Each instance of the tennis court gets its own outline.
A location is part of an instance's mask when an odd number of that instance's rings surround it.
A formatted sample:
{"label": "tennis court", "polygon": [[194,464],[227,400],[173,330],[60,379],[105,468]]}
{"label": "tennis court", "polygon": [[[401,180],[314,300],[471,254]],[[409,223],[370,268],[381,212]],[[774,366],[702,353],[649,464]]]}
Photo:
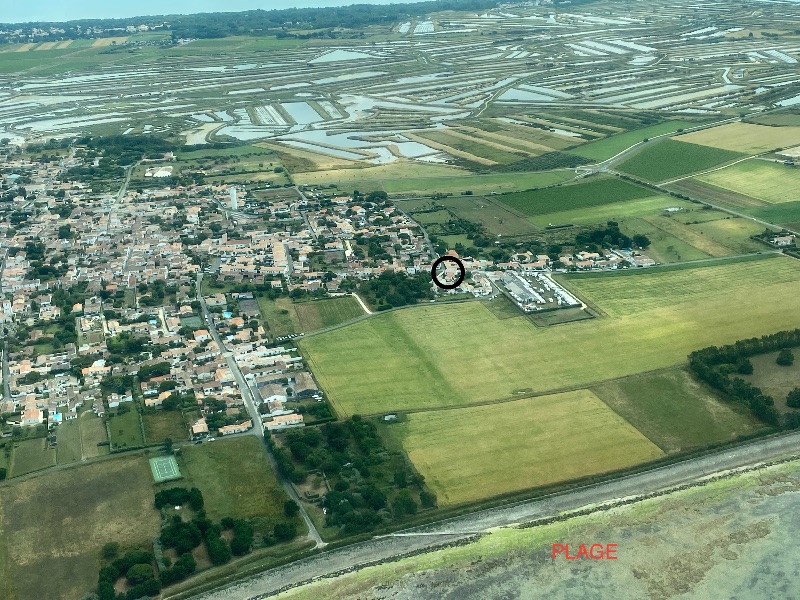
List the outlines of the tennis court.
{"label": "tennis court", "polygon": [[168,456],[164,457],[159,457],[150,459],[150,465],[153,477],[156,483],[177,479],[182,477],[175,459],[173,456]]}

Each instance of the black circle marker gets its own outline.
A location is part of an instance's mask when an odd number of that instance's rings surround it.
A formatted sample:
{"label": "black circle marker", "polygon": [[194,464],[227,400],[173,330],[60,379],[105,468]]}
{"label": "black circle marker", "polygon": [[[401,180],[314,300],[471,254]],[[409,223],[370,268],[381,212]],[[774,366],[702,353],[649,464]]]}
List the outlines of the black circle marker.
{"label": "black circle marker", "polygon": [[[465,268],[462,262],[458,259],[450,255],[446,255],[439,258],[432,264],[431,275],[433,281],[439,288],[447,290],[453,289],[459,286],[464,281],[465,275]],[[440,282],[437,278],[436,271],[437,267],[445,261],[455,262],[459,270],[459,275],[453,284],[448,284]]]}

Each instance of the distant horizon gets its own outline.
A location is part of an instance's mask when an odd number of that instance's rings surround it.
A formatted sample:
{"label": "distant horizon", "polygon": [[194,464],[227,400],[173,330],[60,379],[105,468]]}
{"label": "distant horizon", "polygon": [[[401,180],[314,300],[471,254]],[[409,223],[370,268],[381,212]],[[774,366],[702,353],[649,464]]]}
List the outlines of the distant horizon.
{"label": "distant horizon", "polygon": [[100,0],[42,0],[29,4],[16,2],[10,7],[4,7],[1,24],[40,22],[64,22],[88,19],[118,19],[164,15],[224,12],[240,12],[250,10],[278,10],[294,8],[327,8],[357,4],[385,5],[422,2],[426,0],[268,0],[227,0],[223,3],[219,0],[175,0],[167,5],[162,1],[144,0],[134,3],[130,2],[116,3]]}

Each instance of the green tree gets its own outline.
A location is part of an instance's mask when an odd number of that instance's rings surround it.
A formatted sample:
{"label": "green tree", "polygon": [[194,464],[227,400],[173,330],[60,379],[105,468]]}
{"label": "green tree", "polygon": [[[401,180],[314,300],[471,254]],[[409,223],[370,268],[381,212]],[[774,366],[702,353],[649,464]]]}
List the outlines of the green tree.
{"label": "green tree", "polygon": [[800,408],[800,388],[794,388],[787,396],[786,403],[788,407],[793,408]]}
{"label": "green tree", "polygon": [[144,582],[153,577],[153,569],[151,564],[135,564],[129,568],[125,576],[130,585],[136,585]]}
{"label": "green tree", "polygon": [[418,507],[410,491],[406,488],[401,490],[392,502],[392,507],[395,514],[399,516],[416,514]]}
{"label": "green tree", "polygon": [[781,366],[791,366],[794,361],[794,356],[792,351],[788,348],[784,348],[779,351],[776,361],[777,364]]}
{"label": "green tree", "polygon": [[118,556],[120,547],[119,543],[115,542],[109,542],[103,546],[101,554],[104,560],[114,560]]}
{"label": "green tree", "polygon": [[290,499],[290,500],[285,501],[284,506],[284,513],[286,517],[291,518],[295,517],[299,512],[300,509],[298,505],[295,501]]}

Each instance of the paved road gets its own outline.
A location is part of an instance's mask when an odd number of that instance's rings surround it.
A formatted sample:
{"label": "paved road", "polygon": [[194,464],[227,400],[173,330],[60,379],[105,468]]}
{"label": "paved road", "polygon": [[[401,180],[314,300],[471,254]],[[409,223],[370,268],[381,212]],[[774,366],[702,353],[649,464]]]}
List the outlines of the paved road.
{"label": "paved road", "polygon": [[[217,330],[209,312],[204,298],[201,292],[203,275],[202,271],[197,273],[196,285],[197,295],[201,303],[202,313],[210,334],[219,347],[221,352],[233,374],[239,388],[254,427],[247,433],[256,436],[262,443],[264,438],[264,432],[261,422],[261,416],[258,410],[258,403],[252,390],[245,379],[231,352],[227,350]],[[316,547],[321,548],[326,545],[300,500],[291,482],[282,477],[277,468],[277,464],[271,452],[263,445],[267,454],[274,472],[287,493],[300,507],[300,513],[308,529],[308,537],[315,541]]]}
{"label": "paved road", "polygon": [[197,600],[248,600],[272,595],[282,587],[375,561],[386,560],[409,551],[423,549],[446,542],[465,538],[498,526],[506,526],[559,515],[564,512],[665,490],[698,481],[708,476],[789,456],[800,457],[800,432],[763,440],[676,464],[538,499],[482,511],[381,537],[350,546],[336,549],[271,570],[219,590],[197,596]]}

